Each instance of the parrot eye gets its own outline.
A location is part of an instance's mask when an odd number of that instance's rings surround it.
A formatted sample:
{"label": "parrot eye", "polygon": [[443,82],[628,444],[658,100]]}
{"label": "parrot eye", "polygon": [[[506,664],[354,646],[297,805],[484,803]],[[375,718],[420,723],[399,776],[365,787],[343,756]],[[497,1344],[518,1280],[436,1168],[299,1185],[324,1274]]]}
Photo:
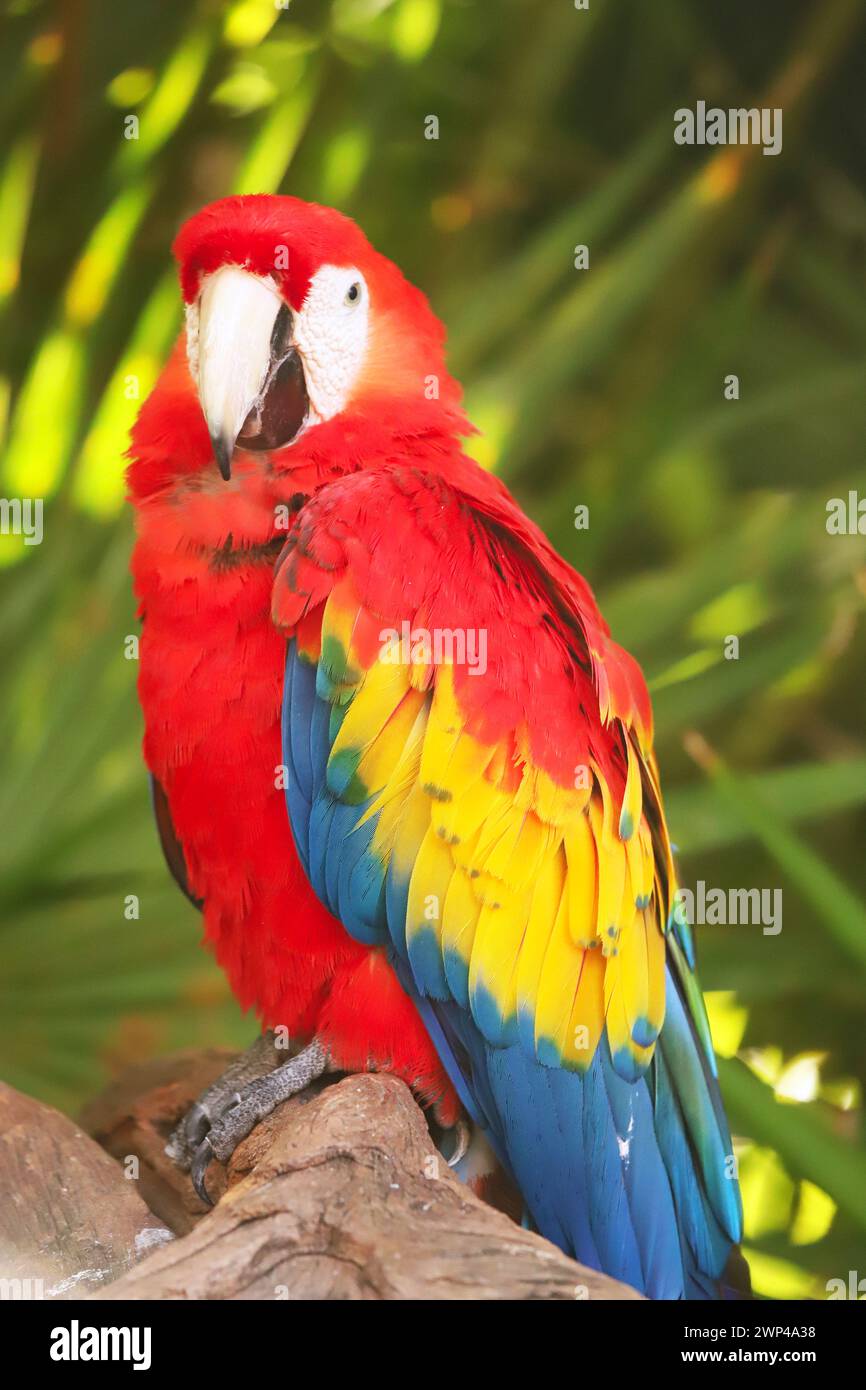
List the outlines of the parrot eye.
{"label": "parrot eye", "polygon": [[345,304],[352,305],[358,302],[361,297],[361,287],[359,283],[355,282],[348,289],[345,296]]}

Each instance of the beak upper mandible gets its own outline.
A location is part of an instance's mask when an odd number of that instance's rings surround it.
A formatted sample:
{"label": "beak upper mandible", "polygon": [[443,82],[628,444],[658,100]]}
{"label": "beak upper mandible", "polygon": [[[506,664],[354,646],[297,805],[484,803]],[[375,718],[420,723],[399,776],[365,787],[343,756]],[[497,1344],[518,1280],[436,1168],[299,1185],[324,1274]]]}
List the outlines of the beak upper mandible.
{"label": "beak upper mandible", "polygon": [[264,385],[270,366],[272,334],[275,320],[283,302],[274,283],[235,266],[224,266],[206,278],[200,299],[198,322],[198,388],[200,401],[221,476],[228,481],[235,442]]}

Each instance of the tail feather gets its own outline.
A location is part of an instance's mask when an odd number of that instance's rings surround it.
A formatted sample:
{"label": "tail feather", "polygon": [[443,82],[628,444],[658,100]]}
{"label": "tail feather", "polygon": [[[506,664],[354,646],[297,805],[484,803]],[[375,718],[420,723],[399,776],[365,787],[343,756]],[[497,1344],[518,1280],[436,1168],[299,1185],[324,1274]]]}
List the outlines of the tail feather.
{"label": "tail feather", "polygon": [[[654,1299],[716,1299],[728,1296],[727,1281],[737,1262],[731,1234],[717,1218],[677,1095],[676,1083],[660,1049],[647,1075],[631,1084],[617,1074],[604,1041],[585,1074],[545,1068],[518,1045],[494,1048],[484,1039],[467,1014],[454,1004],[414,996],[444,1064],[475,1122],[483,1126],[492,1149],[522,1192],[532,1226],[581,1262],[627,1283]],[[408,989],[413,984],[404,967],[400,972]]]}

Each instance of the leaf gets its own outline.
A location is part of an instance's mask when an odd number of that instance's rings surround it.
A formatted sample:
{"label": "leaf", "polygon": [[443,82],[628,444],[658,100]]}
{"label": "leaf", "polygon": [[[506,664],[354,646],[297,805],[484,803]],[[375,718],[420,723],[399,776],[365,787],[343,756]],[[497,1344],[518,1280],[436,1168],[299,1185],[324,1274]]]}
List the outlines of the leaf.
{"label": "leaf", "polygon": [[762,1082],[738,1059],[719,1059],[719,1074],[732,1128],[773,1149],[780,1155],[790,1173],[816,1183],[855,1221],[860,1230],[866,1232],[866,1186],[863,1182],[864,1160],[862,1150],[834,1134],[828,1114],[820,1104],[788,1104],[777,1101],[771,1089]]}
{"label": "leaf", "polygon": [[[806,763],[765,772],[752,777],[740,775],[748,795],[760,799],[771,815],[785,825],[824,821],[828,817],[866,803],[866,761],[865,757],[821,763]],[[750,822],[740,814],[739,807],[726,798],[721,798],[713,785],[705,782],[684,786],[666,786],[665,800],[668,822],[676,842],[692,856],[711,849],[727,848],[750,839],[754,833]]]}
{"label": "leaf", "polygon": [[719,759],[707,751],[701,740],[692,738],[690,748],[709,774],[717,794],[749,827],[752,833],[786,874],[850,958],[866,970],[866,909],[847,885],[826,862],[789,827],[773,815],[753,783],[748,785],[734,777]]}

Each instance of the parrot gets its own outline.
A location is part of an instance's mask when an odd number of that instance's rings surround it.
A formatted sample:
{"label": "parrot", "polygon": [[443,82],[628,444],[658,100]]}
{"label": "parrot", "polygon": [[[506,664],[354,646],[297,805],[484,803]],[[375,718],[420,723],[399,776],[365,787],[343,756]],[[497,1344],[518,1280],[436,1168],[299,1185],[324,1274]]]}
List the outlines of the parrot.
{"label": "parrot", "polygon": [[172,1135],[168,1150],[209,1202],[205,1174],[284,1099],[334,1074],[380,1071],[403,1079],[425,1110],[440,1153],[479,1193],[512,1192],[519,1219],[571,1256],[657,1300],[747,1297],[740,1192],[689,920],[678,904],[675,859],[664,816],[648,689],[637,661],[615,642],[586,580],[562,558],[498,477],[471,458],[461,387],[446,366],[444,327],[422,292],[341,211],[288,196],[244,193],[215,201],[188,219],[173,244],[186,323],[131,432],[127,478],[136,531],[131,566],[141,625],[138,689],[157,830],[172,875],[203,916],[203,934],[242,1009],[255,1011],[262,1034],[196,1102]]}

